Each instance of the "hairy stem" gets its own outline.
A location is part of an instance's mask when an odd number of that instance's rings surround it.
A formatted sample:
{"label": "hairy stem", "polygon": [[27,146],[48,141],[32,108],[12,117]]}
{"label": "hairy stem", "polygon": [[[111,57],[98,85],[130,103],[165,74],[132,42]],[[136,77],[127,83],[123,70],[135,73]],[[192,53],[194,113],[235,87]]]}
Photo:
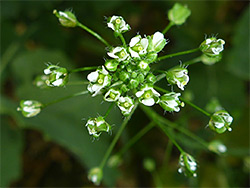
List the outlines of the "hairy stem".
{"label": "hairy stem", "polygon": [[199,51],[199,48],[194,48],[196,49],[193,49],[185,51],[175,53],[163,56],[162,56],[156,59],[158,60],[155,61],[160,61],[165,59],[177,56],[182,55],[193,53]]}
{"label": "hairy stem", "polygon": [[113,107],[115,103],[113,102],[109,107],[103,118],[105,119],[109,114]]}

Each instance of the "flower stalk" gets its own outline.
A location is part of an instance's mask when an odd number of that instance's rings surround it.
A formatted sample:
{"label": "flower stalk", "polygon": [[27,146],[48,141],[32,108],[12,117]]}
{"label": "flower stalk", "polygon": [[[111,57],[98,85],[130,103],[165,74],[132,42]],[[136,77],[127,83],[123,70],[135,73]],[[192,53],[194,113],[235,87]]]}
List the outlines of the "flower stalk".
{"label": "flower stalk", "polygon": [[158,58],[157,57],[157,61],[159,61],[169,58],[175,57],[176,56],[188,54],[196,52],[200,50],[199,48],[197,48],[193,49],[184,51],[171,54],[165,55],[166,56],[162,56]]}

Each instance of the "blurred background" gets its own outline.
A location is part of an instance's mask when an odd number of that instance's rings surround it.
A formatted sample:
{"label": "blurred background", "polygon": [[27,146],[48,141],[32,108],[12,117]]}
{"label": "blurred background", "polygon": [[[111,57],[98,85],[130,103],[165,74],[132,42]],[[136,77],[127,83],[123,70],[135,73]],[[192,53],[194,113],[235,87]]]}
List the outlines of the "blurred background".
{"label": "blurred background", "polygon": [[[26,119],[16,109],[21,99],[32,99],[46,103],[56,99],[85,89],[87,85],[74,85],[74,81],[86,80],[87,73],[76,73],[72,75],[67,87],[41,90],[33,85],[35,75],[43,74],[43,70],[48,62],[71,69],[86,66],[98,66],[103,64],[106,56],[105,46],[93,37],[79,28],[65,28],[60,25],[57,19],[52,13],[54,9],[61,10],[72,9],[79,21],[100,34],[110,43],[115,46],[120,45],[120,41],[113,36],[113,31],[106,27],[105,16],[119,15],[123,16],[132,29],[124,35],[127,41],[137,33],[150,35],[157,31],[162,31],[168,23],[167,12],[173,6],[174,1],[59,1],[1,1],[1,107],[0,111],[1,119],[1,187],[89,187],[93,186],[87,179],[87,173],[89,169],[99,164],[107,148],[123,119],[118,109],[114,108],[108,117],[108,122],[114,126],[112,136],[103,134],[98,141],[92,141],[84,125],[89,117],[95,117],[99,114],[104,115],[109,105],[102,101],[102,97],[79,96],[50,106],[42,111],[37,117]],[[192,14],[184,25],[171,28],[166,36],[170,41],[160,55],[197,48],[206,36],[216,35],[226,41],[222,60],[216,64],[211,66],[198,63],[189,67],[190,82],[187,86],[183,95],[197,105],[209,111],[208,103],[218,102],[235,118],[232,127],[233,131],[218,135],[206,128],[209,119],[199,112],[187,105],[178,113],[166,114],[157,106],[153,107],[160,115],[190,130],[198,136],[209,142],[216,139],[221,140],[228,148],[227,154],[220,156],[205,150],[191,139],[177,132],[176,136],[178,142],[185,150],[196,158],[199,164],[198,178],[188,178],[177,172],[179,152],[174,146],[171,151],[167,151],[168,139],[161,130],[154,128],[137,142],[123,157],[123,164],[117,168],[105,168],[102,187],[153,187],[161,185],[165,187],[249,187],[249,171],[250,167],[249,146],[249,16],[249,3],[245,1],[179,1],[191,8]],[[138,108],[115,148],[114,153],[120,149],[128,140],[149,123],[149,118]],[[164,60],[157,65],[159,69],[165,70],[200,55],[200,51],[192,54]],[[155,174],[150,173],[143,168],[143,159],[150,157],[156,164]],[[168,90],[167,82],[163,80],[160,85]],[[166,155],[170,155],[169,160],[165,160]]]}

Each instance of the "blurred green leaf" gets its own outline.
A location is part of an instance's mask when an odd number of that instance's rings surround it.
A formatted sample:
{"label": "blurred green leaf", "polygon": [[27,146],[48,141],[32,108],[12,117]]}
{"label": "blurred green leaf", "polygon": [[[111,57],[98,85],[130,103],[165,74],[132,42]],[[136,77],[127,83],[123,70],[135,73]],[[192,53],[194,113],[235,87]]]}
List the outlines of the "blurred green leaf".
{"label": "blurred green leaf", "polygon": [[235,33],[233,37],[232,46],[232,47],[226,59],[227,59],[227,64],[228,70],[239,77],[243,79],[248,80],[250,79],[249,74],[250,76],[249,69],[250,58],[249,55],[249,25],[250,21],[249,16],[250,10],[250,6],[247,7],[236,25],[235,29]]}

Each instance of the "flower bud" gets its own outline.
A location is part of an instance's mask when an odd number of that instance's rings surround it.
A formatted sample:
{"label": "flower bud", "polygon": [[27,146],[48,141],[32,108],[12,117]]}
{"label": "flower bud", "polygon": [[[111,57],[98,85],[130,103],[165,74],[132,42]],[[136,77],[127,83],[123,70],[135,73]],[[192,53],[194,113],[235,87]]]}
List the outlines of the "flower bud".
{"label": "flower bud", "polygon": [[121,81],[125,81],[129,79],[130,78],[129,73],[125,71],[121,71],[119,74],[119,78]]}
{"label": "flower bud", "polygon": [[179,93],[172,92],[168,93],[167,93],[160,97],[160,101],[159,103],[162,108],[166,111],[173,112],[171,111],[179,112],[180,110],[179,106],[184,106],[184,103],[180,101],[178,97],[182,94]]}
{"label": "flower bud", "polygon": [[146,78],[146,81],[153,84],[155,83],[157,79],[156,80],[156,76],[153,75],[155,74],[149,73]]}
{"label": "flower bud", "polygon": [[184,90],[184,86],[189,82],[188,70],[185,68],[180,67],[172,69],[167,72],[166,73],[166,78],[169,83],[173,85],[174,84],[175,84],[182,90]]}
{"label": "flower bud", "polygon": [[111,126],[106,122],[102,116],[100,116],[96,118],[90,118],[87,122],[85,126],[86,126],[90,135],[93,135],[94,138],[99,138],[99,136],[100,136],[102,132],[107,132],[108,134],[111,130]]}
{"label": "flower bud", "polygon": [[148,39],[147,38],[143,38],[143,40],[140,35],[136,35],[138,36],[133,37],[130,42],[129,45],[130,46],[129,51],[131,55],[131,57],[138,58],[140,59],[140,56],[142,56],[146,54],[147,52],[148,43]]}
{"label": "flower bud", "polygon": [[106,86],[110,85],[111,81],[111,77],[106,69],[102,65],[102,69],[98,69],[94,72],[91,72],[87,77],[87,79],[91,82],[88,86],[87,88],[88,90],[92,95],[92,96],[96,96],[96,95],[101,93],[101,89],[105,88]]}
{"label": "flower bud", "polygon": [[208,149],[211,151],[216,152],[214,153],[220,154],[225,153],[227,151],[227,147],[221,142],[217,140],[213,140],[215,141],[210,142],[208,146]]}
{"label": "flower bud", "polygon": [[49,76],[48,75],[38,75],[35,79],[33,83],[35,86],[41,88],[41,89],[50,88],[46,83],[46,79],[47,81],[49,78]]}
{"label": "flower bud", "polygon": [[129,91],[129,89],[126,84],[122,84],[120,90],[121,88],[121,91],[125,93]]}
{"label": "flower bud", "polygon": [[155,168],[156,165],[154,160],[150,158],[147,158],[143,160],[143,166],[147,171],[152,172],[154,171],[156,167]]}
{"label": "flower bud", "polygon": [[225,132],[226,130],[230,131],[233,129],[230,126],[233,120],[233,119],[230,115],[229,113],[224,110],[222,110],[215,112],[211,117],[209,123],[209,127],[213,130],[220,134]]}
{"label": "flower bud", "polygon": [[54,10],[53,13],[54,14],[59,18],[59,22],[62,23],[60,24],[66,27],[76,27],[78,21],[77,21],[76,17],[72,12],[68,11],[61,11],[57,12],[57,10]]}
{"label": "flower bud", "polygon": [[123,96],[119,98],[118,103],[119,104],[117,104],[121,111],[124,116],[128,116],[131,112],[135,104],[134,100],[131,98],[127,96],[125,97],[123,97]]}
{"label": "flower bud", "polygon": [[125,48],[121,47],[115,47],[117,48],[113,48],[112,51],[108,52],[107,54],[111,57],[117,60],[118,62],[126,60],[128,57],[129,59],[129,54],[127,52]]}
{"label": "flower bud", "polygon": [[45,82],[48,86],[53,87],[61,87],[66,85],[67,84],[69,75],[67,69],[62,67],[60,67],[56,65],[49,65],[44,71],[45,75],[49,76],[48,77],[48,78]]}
{"label": "flower bud", "polygon": [[178,170],[179,173],[184,173],[185,176],[191,176],[195,177],[197,176],[196,172],[197,168],[197,164],[194,158],[190,155],[186,153],[182,153],[180,156],[179,160],[179,164],[180,168]]}
{"label": "flower bud", "polygon": [[107,165],[109,165],[107,166],[111,168],[118,167],[122,162],[122,160],[120,155],[112,155],[109,159]]}
{"label": "flower bud", "polygon": [[202,54],[201,56],[201,60],[204,64],[208,65],[212,65],[218,62],[222,59],[222,54],[220,54],[213,56],[209,56],[205,54]]}
{"label": "flower bud", "polygon": [[167,43],[166,39],[165,39],[163,34],[160,32],[156,32],[151,36],[149,36],[147,37],[149,42],[148,48],[148,52],[154,52],[158,53],[159,52],[164,48]]}
{"label": "flower bud", "polygon": [[146,62],[142,60],[142,61],[139,62],[138,66],[140,69],[141,70],[147,72],[151,69],[150,68],[147,62]]}
{"label": "flower bud", "polygon": [[23,115],[24,116],[30,118],[28,117],[33,117],[40,113],[41,110],[43,105],[39,102],[34,100],[21,100],[20,103],[20,107],[17,108],[17,111],[21,111]]}
{"label": "flower bud", "polygon": [[111,89],[108,90],[104,96],[104,100],[108,102],[113,102],[118,100],[121,94],[121,91],[116,89],[111,88]]}
{"label": "flower bud", "polygon": [[153,89],[154,88],[148,85],[146,85],[142,87],[140,91],[139,91],[135,94],[138,98],[140,103],[141,103],[147,106],[153,106],[154,104],[159,102],[160,101],[159,96],[160,98],[160,94],[156,91]]}
{"label": "flower bud", "polygon": [[182,25],[187,19],[191,14],[190,8],[189,10],[187,7],[187,6],[182,5],[178,3],[175,3],[173,7],[168,12],[168,19],[173,23],[176,25]]}
{"label": "flower bud", "polygon": [[106,59],[105,66],[108,71],[109,71],[113,72],[117,70],[117,67],[119,64],[120,63],[115,60],[109,60],[111,59],[107,60]]}
{"label": "flower bud", "polygon": [[98,186],[98,184],[99,186],[102,180],[103,174],[102,169],[98,168],[100,167],[96,167],[91,169],[90,170],[88,174],[88,179],[96,185]]}
{"label": "flower bud", "polygon": [[123,18],[124,17],[118,16],[113,16],[109,18],[108,19],[107,26],[113,30],[114,30],[115,34],[118,34],[123,33],[129,30],[130,30],[130,26],[127,24],[126,23]]}
{"label": "flower bud", "polygon": [[138,87],[139,83],[138,79],[131,79],[129,82],[128,86],[130,89],[134,89]]}
{"label": "flower bud", "polygon": [[[217,39],[214,37],[210,37],[212,38],[209,38],[202,42],[200,46],[200,50],[205,54],[208,56],[212,57],[215,56],[219,55],[224,49],[224,47],[225,41],[221,39]],[[218,58],[219,60],[219,57]]]}
{"label": "flower bud", "polygon": [[158,56],[157,53],[152,52],[147,54],[146,55],[144,59],[144,61],[145,61],[149,64],[155,62]]}

